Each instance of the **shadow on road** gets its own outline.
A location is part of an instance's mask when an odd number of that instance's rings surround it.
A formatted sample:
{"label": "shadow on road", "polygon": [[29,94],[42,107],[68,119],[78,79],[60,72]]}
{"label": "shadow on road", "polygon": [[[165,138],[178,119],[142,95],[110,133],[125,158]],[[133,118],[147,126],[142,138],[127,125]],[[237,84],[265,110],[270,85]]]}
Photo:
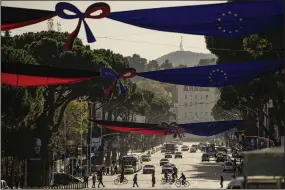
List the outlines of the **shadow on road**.
{"label": "shadow on road", "polygon": [[[192,179],[190,178],[209,180],[220,180],[220,175],[223,175],[225,181],[227,180],[231,180],[232,176],[232,173],[226,173],[222,172],[222,167],[220,163],[210,162],[204,162],[198,164],[192,165],[191,164],[192,168],[191,170],[187,170],[186,172],[190,172],[192,173],[191,176],[187,176],[185,177]],[[193,173],[194,172],[196,173]]]}

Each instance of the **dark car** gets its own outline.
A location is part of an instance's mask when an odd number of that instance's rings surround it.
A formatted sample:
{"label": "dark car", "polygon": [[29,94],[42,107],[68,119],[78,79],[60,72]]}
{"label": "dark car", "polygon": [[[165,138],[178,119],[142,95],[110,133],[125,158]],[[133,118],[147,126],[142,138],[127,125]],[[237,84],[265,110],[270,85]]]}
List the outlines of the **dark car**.
{"label": "dark car", "polygon": [[217,155],[216,162],[224,162],[225,161],[224,156],[218,156]]}
{"label": "dark car", "polygon": [[172,158],[172,154],[165,154],[165,158]]}
{"label": "dark car", "polygon": [[145,165],[143,168],[143,174],[151,174],[155,171],[155,167],[152,165]]}
{"label": "dark car", "polygon": [[63,173],[54,173],[53,185],[55,186],[62,185],[68,185],[74,183],[80,183],[84,182],[82,180],[75,177],[69,174]]}
{"label": "dark car", "polygon": [[175,155],[175,159],[178,158],[183,158],[183,156],[181,152],[176,152]]}

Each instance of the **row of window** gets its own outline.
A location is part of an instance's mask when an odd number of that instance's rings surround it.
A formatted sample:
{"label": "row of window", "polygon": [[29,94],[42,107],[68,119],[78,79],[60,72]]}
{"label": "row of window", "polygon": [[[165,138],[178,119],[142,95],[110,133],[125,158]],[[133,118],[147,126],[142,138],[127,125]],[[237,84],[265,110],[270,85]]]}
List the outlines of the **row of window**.
{"label": "row of window", "polygon": [[211,90],[207,87],[200,87],[188,86],[184,86],[184,91],[208,91]]}
{"label": "row of window", "polygon": [[[189,100],[190,99],[196,98],[195,99],[195,100],[200,99],[201,100],[210,98],[209,97],[209,95],[202,96],[202,95],[198,97],[198,95],[189,95]],[[185,95],[185,100],[187,100],[188,96],[188,95]]]}
{"label": "row of window", "polygon": [[184,113],[185,119],[189,118],[198,117],[209,116],[210,113],[208,112],[199,112],[201,113],[195,112],[196,113],[192,112],[188,112],[188,115],[187,112]]}
{"label": "row of window", "polygon": [[189,104],[186,102],[184,103],[185,107],[189,106],[192,107],[190,106],[201,107],[201,108],[206,107],[207,108],[208,107],[208,103],[206,103],[200,102],[202,103],[196,102],[189,102]]}

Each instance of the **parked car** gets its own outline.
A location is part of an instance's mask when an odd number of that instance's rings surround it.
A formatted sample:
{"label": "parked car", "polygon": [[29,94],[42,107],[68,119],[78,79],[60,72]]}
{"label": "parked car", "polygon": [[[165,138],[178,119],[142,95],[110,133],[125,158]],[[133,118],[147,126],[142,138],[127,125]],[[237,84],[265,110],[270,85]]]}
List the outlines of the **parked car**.
{"label": "parked car", "polygon": [[183,145],[183,142],[182,141],[178,141],[177,144],[179,145]]}
{"label": "parked car", "polygon": [[202,155],[202,163],[204,161],[208,161],[209,163],[210,160],[209,155],[205,153]]}
{"label": "parked car", "polygon": [[143,168],[143,174],[151,174],[155,171],[155,167],[152,165],[145,165]]}
{"label": "parked car", "polygon": [[68,185],[74,183],[83,183],[83,180],[73,176],[69,174],[63,173],[54,173],[52,183],[53,186],[64,185]]}
{"label": "parked car", "polygon": [[230,161],[225,161],[222,167],[223,167],[223,172],[228,171],[233,171],[234,170],[234,166],[232,162]]}
{"label": "parked car", "polygon": [[197,148],[191,147],[190,149],[190,153],[196,153],[197,150],[195,149]]}
{"label": "parked car", "polygon": [[182,160],[183,156],[182,152],[175,152],[175,157],[174,155],[175,159],[177,158],[181,158]]}
{"label": "parked car", "polygon": [[165,156],[165,158],[172,158],[172,154],[166,153]]}
{"label": "parked car", "polygon": [[147,162],[151,161],[150,157],[147,155],[142,155],[142,160],[143,162]]}
{"label": "parked car", "polygon": [[164,158],[160,160],[160,166],[162,166],[169,163],[169,160],[165,158]]}
{"label": "parked car", "polygon": [[134,174],[134,170],[132,165],[125,165],[124,168],[124,174]]}

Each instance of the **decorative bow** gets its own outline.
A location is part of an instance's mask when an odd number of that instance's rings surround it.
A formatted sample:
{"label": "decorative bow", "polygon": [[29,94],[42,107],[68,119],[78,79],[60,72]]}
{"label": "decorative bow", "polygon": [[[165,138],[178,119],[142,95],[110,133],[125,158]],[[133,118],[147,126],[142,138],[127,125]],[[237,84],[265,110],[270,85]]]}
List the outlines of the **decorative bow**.
{"label": "decorative bow", "polygon": [[107,98],[109,98],[111,95],[115,86],[118,85],[120,90],[121,95],[126,93],[126,89],[125,88],[120,80],[120,78],[131,78],[135,76],[136,76],[136,70],[132,68],[129,68],[128,71],[124,72],[120,74],[117,73],[117,72],[110,68],[101,68],[100,71],[101,78],[102,77],[106,79],[115,79],[111,86],[108,89],[105,96]]}
{"label": "decorative bow", "polygon": [[184,132],[185,131],[181,130],[176,122],[173,122],[169,124],[165,123],[167,122],[162,122],[161,126],[160,127],[168,129],[168,130],[165,134],[166,136],[167,132],[174,134],[173,136],[175,139],[178,135],[179,138],[185,137]]}
{"label": "decorative bow", "polygon": [[[79,32],[81,27],[82,21],[83,21],[87,38],[88,43],[91,43],[96,41],[95,37],[93,35],[91,30],[85,20],[85,18],[100,19],[106,17],[108,17],[110,13],[110,7],[108,4],[100,2],[101,3],[95,3],[89,6],[83,14],[76,6],[66,2],[61,2],[56,4],[55,10],[58,17],[65,19],[79,19],[78,24],[76,28],[68,37],[64,46],[64,50],[68,50],[72,48],[73,43]],[[70,15],[65,13],[65,9],[66,10],[70,11],[76,14]],[[91,14],[97,11],[103,11],[98,15],[93,15]]]}

